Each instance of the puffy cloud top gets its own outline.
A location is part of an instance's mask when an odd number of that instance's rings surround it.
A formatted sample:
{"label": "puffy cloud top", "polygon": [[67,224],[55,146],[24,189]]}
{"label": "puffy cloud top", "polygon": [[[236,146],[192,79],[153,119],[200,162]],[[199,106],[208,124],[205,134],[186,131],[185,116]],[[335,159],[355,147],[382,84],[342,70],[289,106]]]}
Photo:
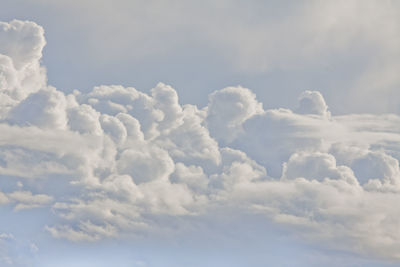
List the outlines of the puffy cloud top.
{"label": "puffy cloud top", "polygon": [[7,111],[13,104],[12,100],[21,100],[31,93],[38,90],[45,85],[46,79],[44,67],[40,66],[40,60],[42,56],[42,50],[46,43],[44,36],[44,31],[42,27],[33,22],[14,20],[9,23],[0,22],[0,68],[1,72],[0,79],[0,92],[1,102],[6,101],[2,99],[8,99],[8,107],[2,106],[3,112]]}
{"label": "puffy cloud top", "polygon": [[0,22],[0,53],[9,56],[12,60],[14,67],[18,70],[41,59],[42,55],[42,50],[46,43],[44,36],[44,29],[40,26],[33,22],[14,20],[9,23]]}
{"label": "puffy cloud top", "polygon": [[13,123],[26,126],[31,125],[48,128],[64,128],[67,123],[66,111],[67,103],[66,99],[63,93],[52,87],[48,87],[37,92],[31,94],[12,109],[8,116],[8,120]]}
{"label": "puffy cloud top", "polygon": [[256,100],[256,96],[249,89],[240,87],[228,87],[210,94],[209,99],[209,103],[207,113],[207,125],[211,133],[219,140],[224,140],[231,141],[240,133],[242,124],[252,116],[263,113],[262,104]]}
{"label": "puffy cloud top", "polygon": [[297,110],[298,113],[303,114],[313,114],[328,117],[330,116],[330,112],[328,111],[328,107],[323,97],[320,92],[316,91],[305,91],[300,95],[299,102],[299,106]]}

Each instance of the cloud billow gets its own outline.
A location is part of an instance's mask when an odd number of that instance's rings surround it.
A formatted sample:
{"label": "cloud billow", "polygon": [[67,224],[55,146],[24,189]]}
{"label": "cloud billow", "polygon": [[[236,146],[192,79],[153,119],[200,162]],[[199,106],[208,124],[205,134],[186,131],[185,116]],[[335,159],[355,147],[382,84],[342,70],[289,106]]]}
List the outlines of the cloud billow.
{"label": "cloud billow", "polygon": [[[161,231],[167,227],[162,221],[167,215],[180,220],[205,217],[215,207],[232,207],[239,212],[262,214],[264,219],[287,227],[310,242],[323,242],[335,248],[392,259],[400,259],[399,211],[392,205],[400,200],[400,172],[399,168],[400,148],[397,144],[400,140],[399,117],[395,115],[356,114],[336,116],[331,114],[321,94],[316,91],[306,91],[300,96],[298,108],[293,111],[285,108],[265,110],[252,91],[241,87],[227,87],[210,94],[208,106],[202,108],[192,105],[180,105],[176,91],[170,86],[160,83],[148,93],[117,85],[101,85],[86,93],[75,91],[69,95],[46,84],[45,70],[40,61],[45,42],[43,29],[34,22],[16,21],[0,24],[0,162],[0,176],[15,179],[15,191],[0,191],[0,205],[9,205],[20,212],[28,209],[43,208],[53,210],[56,219],[43,226],[54,237],[77,241],[92,241],[124,235],[133,236],[141,232]],[[70,188],[61,196],[51,189],[40,191],[48,181],[65,177]]]}

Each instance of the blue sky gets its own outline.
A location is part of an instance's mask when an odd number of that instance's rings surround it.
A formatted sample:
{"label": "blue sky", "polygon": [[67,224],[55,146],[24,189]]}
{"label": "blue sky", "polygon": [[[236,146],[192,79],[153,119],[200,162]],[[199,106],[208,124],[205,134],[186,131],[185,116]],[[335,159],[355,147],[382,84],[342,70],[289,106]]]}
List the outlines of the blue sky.
{"label": "blue sky", "polygon": [[400,200],[400,117],[399,112],[400,28],[399,3],[395,1],[241,1],[231,0],[209,1],[104,1],[3,0],[0,9],[0,229],[0,266],[350,266],[397,266],[400,258],[399,212],[393,204]]}

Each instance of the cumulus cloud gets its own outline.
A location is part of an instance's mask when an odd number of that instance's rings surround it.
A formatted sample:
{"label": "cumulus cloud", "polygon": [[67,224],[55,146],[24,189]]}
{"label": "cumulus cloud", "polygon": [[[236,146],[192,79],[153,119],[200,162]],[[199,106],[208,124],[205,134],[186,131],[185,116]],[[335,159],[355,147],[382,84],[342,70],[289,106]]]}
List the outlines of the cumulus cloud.
{"label": "cumulus cloud", "polygon": [[236,87],[228,87],[210,94],[209,99],[209,103],[207,111],[207,127],[213,136],[222,141],[227,140],[228,142],[235,138],[240,132],[242,124],[248,119],[254,115],[263,113],[262,104],[256,100],[256,95],[246,88]]}
{"label": "cumulus cloud", "polygon": [[46,78],[44,67],[40,65],[40,60],[42,56],[42,50],[45,45],[44,31],[42,27],[33,22],[14,20],[9,23],[1,22],[0,27],[0,67],[1,71],[0,80],[0,92],[2,97],[9,97],[16,100],[20,100],[24,98],[30,93],[38,90],[45,85]]}
{"label": "cumulus cloud", "polygon": [[66,100],[64,94],[58,91],[54,87],[50,87],[31,94],[27,98],[23,100],[10,111],[7,117],[9,122],[24,126],[33,125],[43,128],[64,128],[67,122],[66,111]]}
{"label": "cumulus cloud", "polygon": [[[305,239],[339,249],[395,259],[400,259],[400,238],[396,230],[400,224],[399,213],[392,204],[400,200],[399,142],[400,138],[399,117],[395,115],[332,115],[320,92],[306,91],[300,95],[298,109],[264,109],[254,93],[243,87],[228,87],[210,94],[208,106],[202,108],[180,104],[176,91],[170,86],[160,83],[147,94],[134,88],[115,85],[97,87],[87,93],[77,91],[69,95],[45,84],[36,90],[24,83],[25,76],[13,76],[11,72],[29,63],[38,64],[44,43],[43,30],[32,22],[13,21],[2,25],[1,41],[13,48],[15,41],[27,37],[27,42],[17,52],[3,49],[4,59],[0,58],[0,72],[2,93],[9,97],[0,103],[3,118],[0,122],[0,175],[19,182],[24,190],[1,190],[0,205],[14,204],[14,209],[24,213],[24,209],[51,206],[55,219],[43,226],[52,236],[77,241],[95,241],[105,238],[117,238],[122,235],[131,236],[144,232],[161,231],[169,227],[164,220],[179,220],[200,218],[216,207],[233,207],[236,211],[263,214],[265,219],[286,226]],[[60,196],[58,191],[46,186],[60,176],[66,178],[68,190]],[[24,93],[13,94],[16,89]]]}
{"label": "cumulus cloud", "polygon": [[304,152],[300,153],[295,153],[291,155],[288,161],[284,164],[284,168],[283,172],[282,177],[288,179],[295,179],[301,177],[311,180],[322,181],[327,178],[332,179],[342,179],[346,180],[351,183],[357,184],[357,181],[352,170],[346,166],[337,166],[335,157],[331,155],[326,153],[317,152],[311,153]]}
{"label": "cumulus cloud", "polygon": [[117,162],[118,173],[123,174],[129,174],[132,178],[137,184],[148,181],[162,179],[167,179],[169,175],[173,172],[174,168],[174,163],[166,151],[156,147],[144,147],[140,148],[139,146],[134,148],[124,150],[121,154],[119,159]]}
{"label": "cumulus cloud", "polygon": [[299,99],[299,106],[297,110],[298,114],[313,114],[327,117],[331,116],[328,110],[328,106],[327,106],[323,97],[320,92],[316,91],[306,91],[301,94],[301,95]]}

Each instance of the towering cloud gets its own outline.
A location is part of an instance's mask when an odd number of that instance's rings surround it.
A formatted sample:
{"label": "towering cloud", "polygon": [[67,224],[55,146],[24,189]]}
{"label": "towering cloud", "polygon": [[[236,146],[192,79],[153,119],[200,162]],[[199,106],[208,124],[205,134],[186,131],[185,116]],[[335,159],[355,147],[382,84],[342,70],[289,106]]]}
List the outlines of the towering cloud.
{"label": "towering cloud", "polygon": [[1,98],[15,100],[19,101],[24,98],[29,94],[38,90],[45,85],[46,78],[44,69],[40,64],[40,60],[42,56],[42,50],[46,43],[45,41],[43,28],[32,22],[14,20],[9,23],[0,22],[0,58],[1,66],[0,87]]}

